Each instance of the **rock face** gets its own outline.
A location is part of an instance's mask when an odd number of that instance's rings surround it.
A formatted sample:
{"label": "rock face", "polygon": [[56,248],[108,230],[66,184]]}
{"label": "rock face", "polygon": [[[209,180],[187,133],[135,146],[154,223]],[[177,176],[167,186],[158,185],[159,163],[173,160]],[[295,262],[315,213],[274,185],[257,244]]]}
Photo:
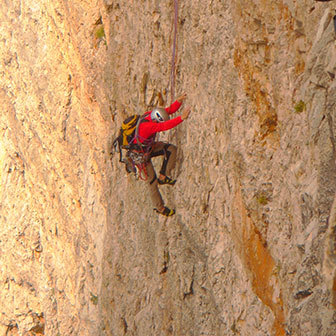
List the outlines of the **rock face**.
{"label": "rock face", "polygon": [[178,145],[178,160],[175,172],[178,182],[174,187],[160,187],[165,201],[177,211],[175,217],[164,219],[153,212],[145,183],[127,175],[116,155],[110,161],[111,144],[124,118],[133,113],[141,113],[157,105],[170,105],[174,91],[170,89],[174,21],[174,1],[69,1],[5,0],[0,9],[1,28],[0,33],[0,92],[2,111],[0,118],[0,335],[217,335],[336,335],[336,153],[336,34],[334,26],[335,2],[300,1],[292,0],[267,1],[251,0],[196,2],[179,1],[175,93],[187,92],[192,112],[190,118],[160,138]]}

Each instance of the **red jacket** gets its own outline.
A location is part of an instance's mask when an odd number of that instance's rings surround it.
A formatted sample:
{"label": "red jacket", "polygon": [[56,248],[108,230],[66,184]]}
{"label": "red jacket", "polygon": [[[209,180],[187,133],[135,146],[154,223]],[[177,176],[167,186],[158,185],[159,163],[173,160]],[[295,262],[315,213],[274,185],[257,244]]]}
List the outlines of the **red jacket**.
{"label": "red jacket", "polygon": [[[146,117],[144,118],[148,122],[142,122],[139,127],[139,138],[140,142],[143,142],[150,138],[155,136],[156,133],[168,130],[175,127],[183,121],[180,115],[177,117],[161,123],[155,122],[152,121],[150,115],[152,111],[147,111],[149,112],[145,112]],[[176,101],[169,106],[170,107],[165,108],[168,114],[172,114],[176,112],[182,105],[179,101]]]}

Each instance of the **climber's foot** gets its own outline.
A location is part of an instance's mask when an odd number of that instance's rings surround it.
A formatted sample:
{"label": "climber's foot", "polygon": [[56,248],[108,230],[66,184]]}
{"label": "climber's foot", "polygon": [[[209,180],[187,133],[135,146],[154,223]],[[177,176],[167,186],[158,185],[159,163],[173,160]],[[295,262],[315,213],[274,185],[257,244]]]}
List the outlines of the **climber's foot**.
{"label": "climber's foot", "polygon": [[173,186],[176,182],[176,179],[173,179],[167,176],[165,176],[161,175],[158,179],[158,184],[162,185],[166,184],[171,185]]}
{"label": "climber's foot", "polygon": [[164,216],[169,217],[174,215],[175,214],[175,210],[173,209],[169,209],[169,208],[164,206],[163,208],[159,210],[155,208],[154,210],[158,213]]}

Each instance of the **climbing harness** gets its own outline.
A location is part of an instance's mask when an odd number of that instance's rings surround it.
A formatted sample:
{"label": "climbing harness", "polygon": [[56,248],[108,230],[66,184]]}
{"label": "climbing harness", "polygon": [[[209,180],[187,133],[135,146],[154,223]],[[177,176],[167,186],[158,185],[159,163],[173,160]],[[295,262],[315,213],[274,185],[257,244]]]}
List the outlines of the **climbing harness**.
{"label": "climbing harness", "polygon": [[132,165],[133,169],[132,171],[134,172],[136,177],[141,179],[142,180],[146,181],[148,179],[147,168],[147,164],[150,159],[151,149],[151,148],[147,151],[145,147],[141,146],[140,145],[139,149],[129,149],[126,155],[128,159],[128,162]]}

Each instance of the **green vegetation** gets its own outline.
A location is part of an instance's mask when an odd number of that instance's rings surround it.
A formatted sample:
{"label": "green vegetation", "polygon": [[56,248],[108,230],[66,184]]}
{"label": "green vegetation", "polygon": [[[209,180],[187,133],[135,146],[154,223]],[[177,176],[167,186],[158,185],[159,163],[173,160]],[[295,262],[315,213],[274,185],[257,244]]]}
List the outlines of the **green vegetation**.
{"label": "green vegetation", "polygon": [[102,25],[96,30],[95,35],[95,37],[98,39],[103,39],[105,36],[104,26]]}
{"label": "green vegetation", "polygon": [[296,113],[300,113],[304,111],[306,109],[306,105],[304,101],[300,100],[294,107]]}
{"label": "green vegetation", "polygon": [[98,296],[93,295],[95,294],[90,293],[91,295],[90,301],[95,305],[99,304],[98,303]]}
{"label": "green vegetation", "polygon": [[269,201],[268,197],[265,194],[261,193],[259,194],[258,194],[256,198],[258,203],[262,205],[266,205]]}

